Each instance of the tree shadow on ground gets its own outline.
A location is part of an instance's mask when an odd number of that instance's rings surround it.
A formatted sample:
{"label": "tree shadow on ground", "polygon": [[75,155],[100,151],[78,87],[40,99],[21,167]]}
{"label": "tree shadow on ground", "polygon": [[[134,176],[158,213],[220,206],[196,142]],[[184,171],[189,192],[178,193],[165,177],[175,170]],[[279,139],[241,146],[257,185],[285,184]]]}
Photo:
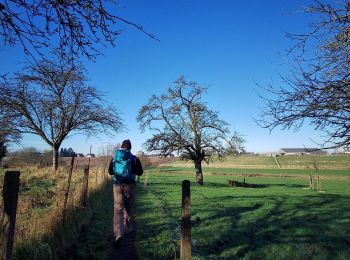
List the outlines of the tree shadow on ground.
{"label": "tree shadow on ground", "polygon": [[247,187],[242,187],[230,186],[228,183],[229,180],[227,180],[227,183],[205,182],[204,186],[210,188],[226,188],[231,187],[233,189],[257,188],[266,188],[270,187],[270,184],[254,184],[247,182],[246,181]]}
{"label": "tree shadow on ground", "polygon": [[[224,197],[208,200],[207,203],[216,205],[215,210],[209,211],[209,216],[202,219],[200,225],[194,227],[194,238],[197,242],[193,246],[193,253],[200,258],[221,258],[225,257],[250,258],[316,258],[344,258],[350,254],[350,229],[348,220],[350,216],[350,196],[329,195],[327,196],[310,196],[300,197],[292,201],[287,197],[260,196],[255,198],[270,205],[270,210],[263,210],[264,204],[260,203],[246,207],[224,207],[225,199],[232,200]],[[236,199],[248,199],[254,201],[254,197],[242,196]],[[255,216],[249,218],[249,213]],[[213,230],[219,231],[213,235]],[[210,237],[214,239],[204,239]]]}

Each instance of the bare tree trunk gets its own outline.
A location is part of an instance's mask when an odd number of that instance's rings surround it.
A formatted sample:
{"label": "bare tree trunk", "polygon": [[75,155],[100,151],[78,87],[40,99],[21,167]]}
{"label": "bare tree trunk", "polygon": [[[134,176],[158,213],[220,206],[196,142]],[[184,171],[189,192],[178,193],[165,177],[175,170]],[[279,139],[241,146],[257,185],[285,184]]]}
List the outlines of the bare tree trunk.
{"label": "bare tree trunk", "polygon": [[52,147],[53,155],[53,159],[52,170],[55,171],[58,169],[58,157],[59,153],[58,151],[59,147],[55,146]]}
{"label": "bare tree trunk", "polygon": [[202,186],[203,184],[203,180],[202,165],[201,167],[202,160],[196,160],[195,163],[196,180],[196,184]]}

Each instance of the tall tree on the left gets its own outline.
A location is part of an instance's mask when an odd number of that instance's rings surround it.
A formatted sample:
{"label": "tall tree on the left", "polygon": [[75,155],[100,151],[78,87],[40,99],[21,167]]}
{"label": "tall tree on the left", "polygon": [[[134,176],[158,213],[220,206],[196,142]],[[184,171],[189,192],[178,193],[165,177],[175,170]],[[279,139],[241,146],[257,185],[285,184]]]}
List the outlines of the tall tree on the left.
{"label": "tall tree on the left", "polygon": [[47,144],[51,146],[53,153],[53,170],[57,170],[58,164],[58,151],[63,141],[73,134],[81,133],[91,135],[102,132],[109,134],[119,132],[123,127],[123,123],[116,108],[110,105],[106,105],[106,101],[102,99],[102,94],[94,87],[87,84],[87,79],[85,71],[82,65],[71,64],[64,54],[56,54],[56,58],[50,61],[46,60],[42,60],[34,65],[27,66],[23,71],[16,74],[14,78],[0,85],[0,102],[5,111],[10,111],[12,115],[16,117],[16,124],[17,130],[21,133],[28,133],[40,136]]}

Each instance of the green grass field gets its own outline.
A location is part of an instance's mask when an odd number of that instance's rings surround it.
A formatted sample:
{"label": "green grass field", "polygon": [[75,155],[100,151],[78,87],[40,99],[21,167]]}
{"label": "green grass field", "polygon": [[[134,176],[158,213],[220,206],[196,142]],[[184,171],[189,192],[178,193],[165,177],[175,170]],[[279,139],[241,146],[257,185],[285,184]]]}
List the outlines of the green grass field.
{"label": "green grass field", "polygon": [[[204,187],[194,185],[194,175],[183,173],[184,169],[172,167],[175,173],[159,173],[159,169],[155,168],[149,171],[141,180],[145,180],[147,174],[148,184],[146,190],[142,183],[138,184],[137,211],[137,246],[140,259],[160,259],[179,258],[181,202],[181,181],[188,178],[191,182],[192,248],[192,259],[224,258],[261,259],[348,259],[350,255],[350,179],[346,178],[339,180],[335,178],[322,180],[322,193],[308,189],[308,183],[306,179],[300,178],[285,178],[260,176],[247,178],[247,182],[256,184],[257,188],[234,188],[227,185],[227,179],[237,179],[237,176],[217,175],[204,175]],[[324,172],[325,175],[342,176],[347,173],[342,172]]]}
{"label": "green grass field", "polygon": [[[306,177],[310,175],[317,175],[317,171],[314,169],[265,169],[243,168],[215,168],[207,167],[203,169],[204,175],[236,175],[244,177],[245,176],[256,175],[281,176],[300,177]],[[321,169],[318,171],[319,175],[327,179],[334,178],[338,179],[345,178],[350,178],[350,170],[341,170],[335,169],[331,170]],[[152,169],[157,169],[157,172],[162,173],[178,173],[180,174],[185,173],[189,174],[194,172],[193,166],[189,165],[189,167],[176,167],[176,163],[174,166],[162,166],[151,168]]]}
{"label": "green grass field", "polygon": [[[136,242],[139,259],[179,259],[180,246],[181,182],[185,179],[191,180],[192,250],[192,259],[350,259],[350,170],[346,168],[348,157],[333,157],[343,167],[335,167],[334,163],[327,169],[320,167],[321,192],[310,190],[308,176],[318,172],[311,166],[299,168],[293,160],[284,168],[268,167],[266,161],[271,157],[258,157],[239,157],[240,163],[235,162],[236,166],[230,166],[235,158],[230,158],[226,161],[203,167],[204,177],[204,186],[194,186],[194,166],[188,162],[177,161],[159,166],[149,167],[137,185],[137,233]],[[13,259],[107,259],[112,249],[112,237],[113,200],[110,177],[106,179],[103,164],[91,169],[89,186],[90,191],[88,208],[83,209],[78,203],[81,187],[82,169],[77,169],[73,174],[72,184],[68,204],[68,216],[66,224],[60,221],[62,210],[64,194],[67,184],[67,171],[63,167],[57,174],[50,174],[49,168],[30,167],[21,169],[21,182],[17,214],[15,254]],[[254,184],[254,188],[239,188],[229,187],[227,180],[244,181]],[[0,189],[1,189],[5,170],[0,170]],[[317,163],[325,162],[328,157],[322,157]],[[305,161],[313,162],[310,158],[302,157]],[[286,159],[299,159],[294,156]],[[2,202],[0,212],[2,216]]]}

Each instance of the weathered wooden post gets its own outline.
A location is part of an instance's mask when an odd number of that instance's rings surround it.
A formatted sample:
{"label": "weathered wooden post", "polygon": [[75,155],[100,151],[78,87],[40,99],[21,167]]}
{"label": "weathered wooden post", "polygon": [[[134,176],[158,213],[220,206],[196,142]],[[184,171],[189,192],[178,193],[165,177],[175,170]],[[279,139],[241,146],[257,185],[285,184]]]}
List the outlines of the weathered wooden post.
{"label": "weathered wooden post", "polygon": [[65,194],[64,205],[62,217],[63,220],[65,220],[66,214],[66,212],[68,200],[70,189],[72,173],[73,172],[74,164],[75,153],[73,153],[71,160],[70,173],[69,171],[68,182],[67,190]]}
{"label": "weathered wooden post", "polygon": [[318,187],[317,176],[313,176],[313,184],[314,190],[318,190]]}
{"label": "weathered wooden post", "polygon": [[186,260],[191,259],[191,226],[190,205],[190,181],[186,180],[185,179],[182,183],[182,210],[181,231],[181,246],[180,259],[182,260]]}
{"label": "weathered wooden post", "polygon": [[8,260],[12,259],[14,239],[15,233],[16,213],[18,201],[19,182],[20,172],[18,171],[6,171],[5,175],[3,187],[3,193],[2,193],[4,205],[4,218],[1,224],[0,245],[1,255],[1,259],[5,259]]}
{"label": "weathered wooden post", "polygon": [[311,174],[309,176],[309,187],[312,191],[313,187],[313,178]]}
{"label": "weathered wooden post", "polygon": [[86,167],[84,170],[83,182],[82,187],[82,191],[80,204],[82,207],[86,207],[87,206],[88,198],[88,189],[89,171],[89,167]]}
{"label": "weathered wooden post", "polygon": [[321,186],[320,177],[318,174],[317,179],[317,190],[320,191],[321,191]]}

